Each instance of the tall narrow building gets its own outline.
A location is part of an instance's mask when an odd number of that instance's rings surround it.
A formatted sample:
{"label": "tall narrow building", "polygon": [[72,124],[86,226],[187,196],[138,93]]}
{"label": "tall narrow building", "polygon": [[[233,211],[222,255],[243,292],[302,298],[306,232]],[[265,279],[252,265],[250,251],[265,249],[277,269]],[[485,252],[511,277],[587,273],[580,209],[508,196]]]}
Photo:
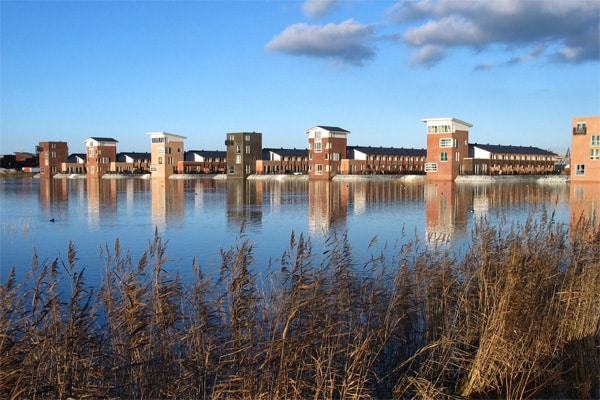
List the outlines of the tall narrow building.
{"label": "tall narrow building", "polygon": [[39,144],[36,148],[39,160],[40,176],[42,178],[50,178],[57,174],[62,172],[62,164],[67,163],[68,157],[68,146],[66,142],[56,141],[49,141],[45,142],[39,142]]}
{"label": "tall narrow building", "polygon": [[85,140],[86,150],[86,164],[87,176],[93,178],[100,178],[109,172],[111,163],[116,161],[116,145],[118,141],[112,138],[102,137],[91,137]]}
{"label": "tall narrow building", "polygon": [[308,175],[310,180],[330,180],[336,175],[341,173],[341,160],[346,158],[347,146],[347,136],[351,132],[341,128],[330,126],[316,126],[306,131],[309,143],[309,171]]}
{"label": "tall narrow building", "polygon": [[570,175],[572,182],[600,182],[600,116],[590,116],[586,117],[576,117],[572,119],[572,137]]}
{"label": "tall narrow building", "polygon": [[425,165],[425,170],[428,180],[437,180],[454,181],[458,175],[462,172],[463,164],[462,160],[468,156],[469,144],[469,128],[473,126],[466,122],[453,118],[427,118],[421,120],[427,124],[427,161]]}
{"label": "tall narrow building", "polygon": [[262,133],[252,132],[238,132],[236,133],[227,133],[225,142],[227,158],[227,177],[244,179],[250,175],[256,173],[256,161],[261,159],[262,155]]}
{"label": "tall narrow building", "polygon": [[151,138],[151,156],[150,169],[152,178],[167,178],[177,172],[178,163],[184,161],[184,141],[186,137],[170,133],[162,132],[150,132],[146,134]]}

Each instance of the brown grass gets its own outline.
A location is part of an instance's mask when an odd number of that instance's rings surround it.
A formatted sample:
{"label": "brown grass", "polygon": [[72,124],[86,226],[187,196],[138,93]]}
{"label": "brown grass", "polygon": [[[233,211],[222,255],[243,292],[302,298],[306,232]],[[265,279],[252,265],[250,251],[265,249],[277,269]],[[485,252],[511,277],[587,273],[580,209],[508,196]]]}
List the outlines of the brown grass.
{"label": "brown grass", "polygon": [[188,283],[168,270],[167,247],[157,232],[137,264],[116,240],[114,247],[100,247],[100,256],[105,262],[104,278],[97,294],[84,279],[84,269],[79,269],[74,245],[69,242],[67,260],[55,259],[40,263],[35,253],[28,276],[19,283],[13,271],[0,288],[0,398],[155,398],[324,399],[413,398],[424,399],[479,398],[592,398],[600,392],[600,228],[581,221],[570,230],[546,215],[540,220],[512,226],[491,226],[483,220],[473,229],[473,239],[467,254],[460,257],[446,250],[424,246],[416,239],[358,262],[344,234],[333,234],[321,251],[315,252],[309,239],[293,234],[280,264],[268,266],[268,278],[258,279],[254,269],[253,246],[242,230],[236,245],[221,251],[222,261],[219,281],[208,279],[195,261],[192,266],[196,279]]}

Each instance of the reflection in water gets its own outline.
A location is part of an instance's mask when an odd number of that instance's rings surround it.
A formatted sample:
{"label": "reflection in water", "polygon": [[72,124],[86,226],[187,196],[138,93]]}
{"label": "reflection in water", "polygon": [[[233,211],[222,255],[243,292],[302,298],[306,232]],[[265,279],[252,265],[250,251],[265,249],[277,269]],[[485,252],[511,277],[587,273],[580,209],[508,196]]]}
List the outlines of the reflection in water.
{"label": "reflection in water", "polygon": [[600,204],[600,184],[596,183],[571,183],[570,188],[570,222],[572,226],[578,222],[580,218],[584,218],[592,224],[597,226],[600,222],[599,215],[598,215]]}
{"label": "reflection in water", "polygon": [[157,228],[159,232],[165,232],[169,226],[180,227],[183,225],[184,208],[184,181],[180,180],[158,179],[150,179],[152,212],[152,224]]}
{"label": "reflection in water", "polygon": [[308,222],[309,232],[319,234],[328,232],[333,228],[339,230],[342,228],[346,219],[349,199],[349,185],[336,182],[320,181],[311,181],[308,186],[309,190]]}
{"label": "reflection in water", "polygon": [[236,229],[244,224],[251,227],[260,227],[262,223],[262,207],[263,183],[262,181],[253,182],[248,180],[235,179],[231,179],[226,182],[227,189],[226,193],[227,215],[228,224],[231,229]]}

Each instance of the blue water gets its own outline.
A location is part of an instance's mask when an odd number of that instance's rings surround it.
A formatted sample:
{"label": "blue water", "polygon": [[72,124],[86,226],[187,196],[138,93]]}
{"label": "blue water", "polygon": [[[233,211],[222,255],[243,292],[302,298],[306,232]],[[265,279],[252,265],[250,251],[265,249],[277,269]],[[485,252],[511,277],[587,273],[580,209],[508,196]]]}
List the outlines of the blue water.
{"label": "blue water", "polygon": [[321,249],[327,237],[346,232],[358,263],[381,251],[392,253],[403,244],[416,238],[426,245],[438,243],[460,252],[469,241],[473,222],[483,217],[494,224],[523,222],[528,216],[538,217],[544,210],[554,214],[558,222],[570,223],[570,200],[569,185],[507,184],[443,184],[403,183],[399,181],[313,182],[296,180],[288,181],[234,181],[202,179],[156,181],[140,179],[103,180],[56,179],[48,181],[32,178],[0,179],[0,213],[1,231],[0,282],[4,282],[11,267],[15,266],[20,278],[30,269],[34,250],[41,262],[57,258],[65,263],[69,240],[76,246],[79,269],[84,268],[87,281],[93,284],[100,281],[105,265],[106,247],[112,252],[117,237],[123,250],[128,248],[135,265],[157,231],[167,246],[168,270],[190,277],[193,258],[209,274],[217,274],[220,266],[220,249],[227,249],[246,239],[254,246],[255,270],[261,275],[270,262],[277,267],[284,251],[288,249],[292,231],[312,240],[314,250]]}

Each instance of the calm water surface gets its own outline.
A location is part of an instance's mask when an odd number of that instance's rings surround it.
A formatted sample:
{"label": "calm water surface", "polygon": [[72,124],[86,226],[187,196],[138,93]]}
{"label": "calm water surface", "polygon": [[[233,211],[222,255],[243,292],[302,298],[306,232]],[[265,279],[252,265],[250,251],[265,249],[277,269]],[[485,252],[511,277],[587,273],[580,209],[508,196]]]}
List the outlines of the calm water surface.
{"label": "calm water surface", "polygon": [[[327,237],[335,232],[346,232],[358,261],[383,251],[393,252],[393,248],[417,237],[425,243],[444,242],[458,251],[468,242],[473,222],[483,217],[496,224],[504,219],[509,222],[523,222],[530,214],[539,217],[544,209],[554,213],[559,222],[569,223],[574,212],[597,216],[599,184],[590,186],[523,184],[461,184],[441,183],[413,184],[396,181],[323,182],[266,180],[232,181],[207,179],[167,180],[124,179],[118,180],[24,179],[0,179],[1,258],[0,282],[5,282],[10,268],[15,265],[21,277],[29,270],[34,250],[40,260],[66,259],[68,243],[72,240],[77,251],[79,268],[86,268],[87,282],[99,281],[105,264],[98,249],[107,247],[112,250],[117,237],[123,249],[129,249],[135,264],[157,231],[167,243],[168,269],[189,276],[194,257],[208,274],[219,272],[220,249],[227,249],[240,241],[240,229],[244,226],[244,235],[255,247],[256,272],[263,273],[270,259],[276,264],[289,245],[291,232],[311,238],[315,250],[320,249]],[[370,241],[376,237],[376,244],[369,247]]]}

